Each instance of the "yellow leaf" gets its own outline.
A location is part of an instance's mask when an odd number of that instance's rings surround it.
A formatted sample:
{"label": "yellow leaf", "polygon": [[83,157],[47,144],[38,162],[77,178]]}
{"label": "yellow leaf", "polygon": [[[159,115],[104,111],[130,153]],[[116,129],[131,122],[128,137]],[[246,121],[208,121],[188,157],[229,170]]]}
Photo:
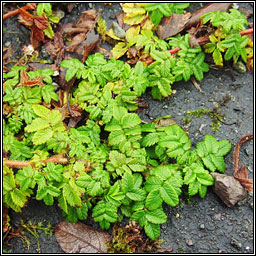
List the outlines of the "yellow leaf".
{"label": "yellow leaf", "polygon": [[140,26],[133,26],[129,28],[126,32],[126,40],[129,42],[136,36],[139,34],[140,30]]}
{"label": "yellow leaf", "polygon": [[145,15],[137,15],[132,17],[126,16],[124,17],[123,20],[125,24],[132,25],[136,25],[142,22],[142,21],[145,17]]}
{"label": "yellow leaf", "polygon": [[146,17],[148,18],[142,23],[144,24],[141,24],[142,29],[145,30],[152,30],[154,26],[154,25],[151,20],[150,17]]}
{"label": "yellow leaf", "polygon": [[125,41],[125,40],[116,36],[112,28],[106,32],[106,35],[115,40],[124,41]]}
{"label": "yellow leaf", "polygon": [[145,3],[124,3],[126,4],[122,4],[122,8],[125,13],[127,13],[131,14],[136,13],[136,15],[138,14],[142,14],[146,13],[146,10],[144,9]]}
{"label": "yellow leaf", "polygon": [[113,58],[117,59],[124,55],[128,49],[128,47],[126,43],[122,42],[121,42],[117,44],[116,44],[114,48],[112,50]]}

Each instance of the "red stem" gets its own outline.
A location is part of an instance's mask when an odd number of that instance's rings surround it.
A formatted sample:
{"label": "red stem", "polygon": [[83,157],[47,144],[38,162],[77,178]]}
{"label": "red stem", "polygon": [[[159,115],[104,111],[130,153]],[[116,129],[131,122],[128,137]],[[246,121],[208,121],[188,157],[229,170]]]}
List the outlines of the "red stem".
{"label": "red stem", "polygon": [[240,31],[240,34],[241,36],[244,35],[252,34],[253,32],[253,28],[249,28],[251,29],[248,29],[244,31]]}
{"label": "red stem", "polygon": [[17,9],[8,13],[3,16],[3,21],[6,20],[6,19],[18,14],[21,12],[20,9],[27,10],[31,10],[36,8],[36,4],[34,3],[27,3],[27,5],[19,9]]}
{"label": "red stem", "polygon": [[[207,43],[208,41],[209,43],[209,37],[207,36],[199,38],[198,37],[198,41],[199,45],[203,45]],[[244,31],[240,31],[240,34],[241,36],[244,35],[252,34],[253,32],[253,28],[249,28],[251,29],[248,29]],[[171,50],[169,50],[170,54],[174,54],[176,53],[181,49],[178,47],[176,48],[175,48]],[[147,65],[149,65],[155,61],[152,59],[151,59],[147,61],[146,64]]]}

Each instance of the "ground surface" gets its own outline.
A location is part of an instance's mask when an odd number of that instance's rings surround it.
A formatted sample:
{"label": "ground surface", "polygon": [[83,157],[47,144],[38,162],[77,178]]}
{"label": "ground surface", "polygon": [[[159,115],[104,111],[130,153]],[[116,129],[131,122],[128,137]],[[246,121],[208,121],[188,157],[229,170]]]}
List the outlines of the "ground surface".
{"label": "ground surface", "polygon": [[[233,81],[230,71],[211,70],[200,83],[202,94],[189,82],[178,82],[171,87],[177,92],[169,98],[161,101],[153,101],[148,95],[144,96],[150,104],[149,108],[144,110],[140,114],[142,120],[147,121],[169,114],[179,125],[187,130],[193,145],[202,140],[206,134],[214,135],[218,140],[227,139],[232,143],[232,150],[225,159],[226,163],[226,174],[233,175],[233,149],[240,138],[249,133],[253,132],[254,91],[253,86],[253,74],[249,73],[241,74],[233,71],[237,81]],[[163,247],[173,247],[173,253],[254,253],[253,232],[253,198],[252,194],[233,208],[229,208],[209,189],[205,198],[193,197],[189,203],[185,201],[176,207],[165,206],[165,211],[168,216],[167,223],[161,226],[161,238],[165,240]],[[13,225],[18,226],[21,219],[35,223],[41,221],[46,225],[49,221],[54,228],[63,218],[57,205],[53,207],[47,207],[41,201],[31,200],[26,208],[24,208],[22,214],[11,212],[10,215]],[[7,33],[3,33],[3,46],[10,41],[16,48],[15,54],[17,58],[22,57],[20,47],[29,43],[30,32],[22,25],[17,23],[17,17],[13,17],[4,22]],[[215,103],[220,101],[227,96],[231,96],[229,101],[219,109],[225,116],[224,121],[233,125],[222,124],[217,132],[213,132],[211,125],[212,119],[206,115],[201,118],[191,117],[191,123],[188,127],[183,124],[184,117],[188,116],[187,111],[202,108],[213,109]],[[30,244],[29,248],[20,238],[13,238],[10,242],[12,246],[7,248],[8,253],[37,253],[37,244],[35,238],[26,232]],[[54,236],[50,237],[39,231],[39,240],[42,253],[64,253],[56,241]],[[240,151],[240,162],[246,165],[249,178],[253,178],[253,141],[245,144]],[[116,3],[111,6],[104,7],[102,3],[90,4],[89,8],[103,8],[103,18],[107,19],[109,27],[115,16],[121,11],[120,5]],[[81,12],[88,9],[88,4],[81,3],[76,5],[71,14],[67,14],[62,23],[76,22]],[[200,8],[200,3],[193,3],[189,10],[193,11]],[[251,5],[245,3],[240,5],[251,8]],[[96,225],[89,219],[86,224]]]}

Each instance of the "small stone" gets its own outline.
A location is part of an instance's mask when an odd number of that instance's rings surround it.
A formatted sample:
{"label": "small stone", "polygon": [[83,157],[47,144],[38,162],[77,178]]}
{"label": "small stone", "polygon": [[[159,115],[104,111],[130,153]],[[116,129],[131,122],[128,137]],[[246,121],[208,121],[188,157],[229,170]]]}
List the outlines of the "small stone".
{"label": "small stone", "polygon": [[161,108],[166,109],[169,107],[167,105],[162,105],[164,106]]}
{"label": "small stone", "polygon": [[220,220],[221,218],[221,213],[217,213],[219,214],[215,214],[214,217],[215,220]]}
{"label": "small stone", "polygon": [[242,244],[238,242],[235,238],[232,238],[231,241],[230,245],[231,243],[231,245],[239,250],[241,249],[242,245]]}
{"label": "small stone", "polygon": [[203,229],[201,230],[205,229],[205,225],[204,224],[200,224],[200,229]]}
{"label": "small stone", "polygon": [[176,215],[176,218],[179,218],[180,216],[178,212]]}
{"label": "small stone", "polygon": [[251,247],[247,246],[244,248],[249,251],[251,249],[249,248]]}
{"label": "small stone", "polygon": [[245,73],[246,71],[246,66],[240,61],[239,61],[233,65],[233,68],[240,73]]}
{"label": "small stone", "polygon": [[11,43],[12,42],[8,41],[6,42],[5,43],[5,47],[7,47],[11,45]]}
{"label": "small stone", "polygon": [[187,239],[189,240],[186,240],[186,244],[190,246],[193,246],[194,244],[192,240],[191,239]]}

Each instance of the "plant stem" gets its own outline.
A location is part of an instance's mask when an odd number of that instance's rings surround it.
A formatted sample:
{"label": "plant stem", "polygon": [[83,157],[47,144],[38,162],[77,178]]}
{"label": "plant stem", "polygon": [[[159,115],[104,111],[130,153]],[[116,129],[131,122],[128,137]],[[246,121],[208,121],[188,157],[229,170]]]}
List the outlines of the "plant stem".
{"label": "plant stem", "polygon": [[[197,39],[199,45],[203,45],[209,42],[209,36],[203,36],[205,37],[201,37]],[[253,32],[253,28],[249,28],[251,29],[248,29],[244,31],[240,31],[240,34],[241,36],[244,35],[252,34]],[[178,47],[176,48],[175,48],[171,50],[169,50],[170,54],[174,54],[178,52],[181,49]],[[146,65],[149,65],[155,61],[151,59],[146,62]]]}
{"label": "plant stem", "polygon": [[[29,161],[24,161],[10,160],[6,159],[5,164],[7,167],[12,168],[23,168],[27,166],[32,166],[32,163]],[[55,163],[64,164],[68,163],[68,159],[63,157],[62,155],[55,155],[43,161],[43,163],[51,162]]]}
{"label": "plant stem", "polygon": [[252,34],[253,32],[253,28],[249,28],[251,29],[248,29],[244,31],[240,31],[240,34],[241,36],[244,35]]}
{"label": "plant stem", "polygon": [[8,13],[3,16],[3,21],[6,20],[6,19],[16,15],[20,13],[20,9],[27,10],[31,10],[36,8],[36,4],[34,3],[27,3],[26,6],[23,7],[19,9],[17,9]]}

